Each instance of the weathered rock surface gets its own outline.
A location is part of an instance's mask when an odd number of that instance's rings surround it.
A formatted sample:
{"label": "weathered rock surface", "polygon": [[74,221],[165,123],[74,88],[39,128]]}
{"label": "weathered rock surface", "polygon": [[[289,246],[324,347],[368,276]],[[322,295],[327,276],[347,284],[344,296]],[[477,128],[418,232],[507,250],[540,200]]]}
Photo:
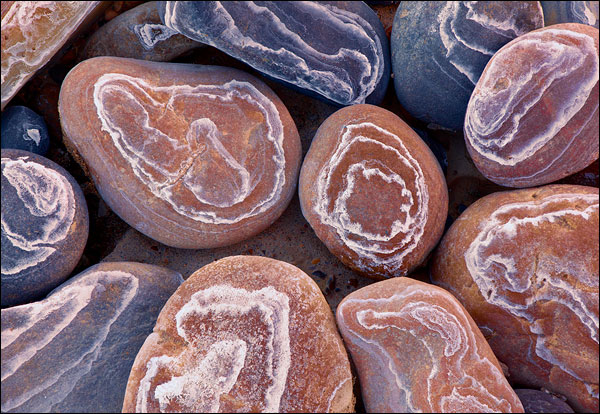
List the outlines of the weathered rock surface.
{"label": "weathered rock surface", "polygon": [[448,195],[445,180],[438,162],[428,147],[407,124],[391,112],[371,105],[355,105],[338,110],[322,124],[314,138],[301,170],[299,189],[302,212],[319,238],[346,265],[367,276],[377,278],[403,276],[422,263],[442,235],[448,207]]}
{"label": "weathered rock surface", "polygon": [[95,18],[97,13],[105,7],[100,1],[78,2],[33,2],[16,1],[12,2],[2,2],[1,45],[1,105],[2,109],[27,81],[54,56],[75,32]]}
{"label": "weathered rock surface", "polygon": [[351,412],[354,407],[350,364],[330,310],[318,287],[307,275],[294,266],[268,258],[248,256],[234,256],[209,264],[190,276],[168,301],[160,315],[153,333],[149,336],[137,356],[129,380],[123,408],[123,412],[259,412]]}
{"label": "weathered rock surface", "polygon": [[48,150],[50,141],[47,127],[43,118],[29,108],[21,106],[11,106],[1,113],[1,149],[16,149],[23,150],[35,153],[39,155],[45,155]]}
{"label": "weathered rock surface", "polygon": [[567,397],[569,405],[579,411],[598,412],[598,286],[599,282],[598,245],[598,229],[599,189],[590,187],[562,185],[552,185],[539,188],[495,193],[478,200],[465,211],[446,233],[435,254],[431,272],[432,280],[455,295],[465,307],[481,329],[499,360],[508,366],[511,380],[532,388],[544,388]]}
{"label": "weathered rock surface", "polygon": [[498,362],[481,332],[461,304],[449,293],[435,286],[407,278],[397,278],[375,283],[350,294],[339,305],[337,311],[337,323],[358,371],[363,398],[367,412],[523,412],[522,405],[505,378]]}
{"label": "weathered rock surface", "polygon": [[368,103],[378,104],[383,99],[390,76],[389,46],[382,24],[375,13],[364,2],[340,1],[310,2],[223,2],[217,1],[195,2],[169,1],[159,3],[159,12],[165,25],[195,40],[215,47],[271,77],[341,105]]}
{"label": "weathered rock surface", "polygon": [[2,149],[1,188],[2,221],[1,230],[1,307],[12,306],[37,300],[64,281],[78,263],[87,241],[89,224],[87,205],[80,187],[70,174],[57,164],[39,155],[20,150]]}
{"label": "weathered rock surface", "polygon": [[66,282],[42,301],[2,310],[2,356],[2,412],[120,412],[128,376],[136,354],[149,334],[164,303],[183,281],[180,274],[161,267],[131,262],[115,262],[95,265]]}
{"label": "weathered rock surface", "polygon": [[540,1],[544,14],[544,20],[546,26],[563,23],[578,23],[590,25],[599,28],[599,5],[598,1]]}
{"label": "weathered rock surface", "polygon": [[470,96],[487,63],[495,52],[511,40],[530,31],[544,27],[542,10],[538,1],[467,2],[445,1],[402,1],[396,12],[391,37],[391,51],[395,90],[401,104],[414,116],[420,120],[454,130],[462,130],[465,115]]}
{"label": "weathered rock surface", "polygon": [[550,183],[582,170],[598,158],[599,126],[598,106],[599,98],[599,35],[598,29],[586,25],[570,23],[551,26],[520,36],[499,50],[488,63],[469,101],[464,130],[468,150],[476,166],[485,177],[498,184],[510,187],[527,187]]}
{"label": "weathered rock surface", "polygon": [[192,40],[163,25],[160,19],[156,2],[147,2],[125,12],[110,21],[92,34],[89,39],[83,52],[84,59],[100,56],[111,56],[131,58],[154,61],[169,61],[198,47],[204,47],[204,44]]}
{"label": "weathered rock surface", "polygon": [[280,216],[294,193],[301,155],[300,141],[295,125],[283,103],[263,82],[241,71],[223,67],[150,62],[124,58],[100,57],[82,62],[71,71],[63,83],[58,104],[66,142],[86,166],[105,202],[128,224],[152,238],[169,246],[185,248],[208,248],[232,244],[261,232]]}
{"label": "weathered rock surface", "polygon": [[572,413],[574,412],[569,405],[557,397],[547,392],[530,389],[515,389],[515,392],[523,405],[525,413]]}

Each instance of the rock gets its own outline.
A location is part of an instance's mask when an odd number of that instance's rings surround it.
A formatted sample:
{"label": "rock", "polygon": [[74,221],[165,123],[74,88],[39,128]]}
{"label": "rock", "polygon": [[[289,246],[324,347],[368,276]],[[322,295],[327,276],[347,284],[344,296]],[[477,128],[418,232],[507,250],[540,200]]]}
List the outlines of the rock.
{"label": "rock", "polygon": [[77,264],[85,247],[88,235],[88,210],[82,191],[71,175],[60,166],[43,157],[26,151],[3,149],[1,153],[2,163],[1,197],[2,201],[1,258],[1,307],[12,306],[36,300],[42,297],[65,280]]}
{"label": "rock", "polygon": [[572,413],[574,412],[569,405],[562,400],[547,392],[530,389],[515,389],[515,392],[523,405],[525,413]]}
{"label": "rock", "polygon": [[136,354],[155,323],[160,310],[169,297],[183,281],[180,274],[161,267],[138,263],[122,262],[97,264],[63,284],[42,301],[1,310],[2,328],[2,412],[120,412],[128,376]]}
{"label": "rock", "polygon": [[524,412],[521,403],[503,375],[501,367],[482,334],[469,315],[457,300],[443,289],[408,278],[397,278],[375,283],[350,294],[339,305],[336,313],[338,325],[358,372],[366,412]]}
{"label": "rock", "polygon": [[316,284],[304,273],[294,266],[268,258],[249,256],[234,256],[217,261],[202,268],[189,277],[169,300],[161,312],[153,332],[147,339],[137,356],[127,386],[123,411],[130,412],[352,412],[354,407],[350,364],[327,303]]}
{"label": "rock", "polygon": [[430,149],[407,124],[391,112],[371,105],[354,105],[335,112],[320,127],[304,160],[300,174],[299,193],[303,215],[327,248],[344,263],[365,276],[380,278],[406,275],[422,263],[441,237],[447,213],[448,195],[445,180],[440,167]]}
{"label": "rock", "polygon": [[498,184],[511,187],[531,187],[552,182],[582,170],[598,158],[598,83],[599,75],[598,44],[599,40],[598,29],[585,25],[571,23],[551,26],[524,35],[512,41],[497,52],[487,65],[470,99],[465,120],[465,137],[468,150],[476,166],[485,177]]}
{"label": "rock", "polygon": [[111,56],[124,57],[154,61],[169,61],[198,47],[205,47],[202,43],[196,42],[163,25],[158,14],[156,2],[147,2],[127,11],[104,25],[90,36],[83,52],[84,59],[100,56]]}
{"label": "rock", "polygon": [[2,25],[1,34],[2,38],[1,55],[2,78],[1,85],[1,110],[30,78],[55,55],[77,30],[84,27],[96,18],[102,9],[106,7],[105,2],[96,1],[82,2],[16,2],[3,2],[2,13]]}
{"label": "rock", "polygon": [[166,245],[184,248],[209,248],[236,243],[262,231],[280,216],[294,193],[301,155],[301,145],[295,125],[283,103],[263,82],[241,71],[222,67],[150,62],[123,58],[99,57],[82,62],[73,69],[62,84],[59,108],[66,143],[89,171],[101,196],[110,208],[132,227]]}
{"label": "rock", "polygon": [[540,1],[543,10],[545,25],[548,26],[561,23],[578,23],[590,25],[599,28],[599,6],[598,1]]}
{"label": "rock", "polygon": [[195,40],[215,47],[271,77],[340,105],[368,103],[377,104],[383,99],[390,75],[390,69],[388,41],[381,23],[374,12],[364,2],[272,2],[259,5],[254,2],[193,2],[169,1],[159,3],[159,13],[165,25]]}
{"label": "rock", "polygon": [[1,123],[1,148],[6,149],[16,149],[23,150],[35,153],[39,155],[45,155],[48,150],[50,141],[47,127],[43,118],[29,108],[21,106],[13,106],[2,112]]}
{"label": "rock", "polygon": [[598,227],[599,189],[590,187],[562,185],[552,185],[538,188],[495,193],[476,201],[455,221],[442,240],[435,254],[431,270],[432,281],[448,290],[458,298],[482,330],[498,359],[508,366],[511,380],[529,388],[544,388],[567,397],[569,405],[578,411],[598,412],[598,291],[599,275],[598,252]]}
{"label": "rock", "polygon": [[409,1],[401,3],[396,13],[392,30],[391,41],[392,66],[396,93],[401,104],[414,116],[420,120],[454,130],[462,130],[466,111],[470,96],[486,64],[495,52],[511,40],[532,30],[543,27],[543,13],[538,1],[501,2]]}

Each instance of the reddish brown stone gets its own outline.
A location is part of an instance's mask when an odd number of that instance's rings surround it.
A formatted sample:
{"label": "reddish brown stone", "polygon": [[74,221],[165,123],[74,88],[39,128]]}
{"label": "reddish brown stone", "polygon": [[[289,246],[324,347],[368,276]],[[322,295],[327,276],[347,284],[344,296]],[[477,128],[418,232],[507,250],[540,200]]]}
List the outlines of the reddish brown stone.
{"label": "reddish brown stone", "polygon": [[459,302],[446,291],[435,286],[407,278],[396,278],[375,283],[352,293],[341,302],[337,310],[337,322],[357,369],[361,385],[362,394],[367,412],[523,412],[522,405],[505,378],[501,368],[485,339],[473,320]]}
{"label": "reddish brown stone", "polygon": [[478,200],[465,211],[446,233],[435,254],[431,271],[432,281],[447,289],[459,299],[479,326],[499,359],[509,367],[511,381],[533,388],[544,388],[567,397],[569,405],[580,411],[598,412],[598,288],[599,278],[598,251],[598,227],[599,189],[590,187],[565,185],[552,185],[539,188],[495,193]]}
{"label": "reddish brown stone", "polygon": [[63,83],[58,104],[66,143],[87,167],[104,201],[128,224],[152,238],[169,246],[185,248],[208,248],[232,244],[261,232],[280,216],[293,195],[299,167],[301,150],[298,132],[286,108],[276,95],[258,79],[238,70],[220,67],[150,62],[123,58],[99,57],[82,62],[71,71]]}
{"label": "reddish brown stone", "polygon": [[153,333],[149,336],[136,357],[128,382],[123,408],[124,412],[353,412],[354,404],[349,360],[335,326],[334,318],[320,290],[310,277],[292,265],[268,258],[248,256],[235,256],[222,259],[198,270],[174,293],[161,312]]}
{"label": "reddish brown stone", "polygon": [[599,62],[598,58],[599,42],[598,28],[573,23],[549,26],[518,37],[500,49],[488,63],[470,99],[464,126],[467,148],[477,167],[485,177],[498,184],[511,187],[527,187],[550,183],[582,170],[598,158],[599,126],[598,106],[599,98]]}
{"label": "reddish brown stone", "polygon": [[442,235],[448,207],[448,195],[445,180],[438,162],[428,147],[406,123],[388,110],[369,105],[355,105],[337,111],[324,122],[317,132],[302,166],[299,188],[300,199],[303,213],[317,235],[334,255],[351,268],[369,277],[380,278],[406,275],[422,263]]}

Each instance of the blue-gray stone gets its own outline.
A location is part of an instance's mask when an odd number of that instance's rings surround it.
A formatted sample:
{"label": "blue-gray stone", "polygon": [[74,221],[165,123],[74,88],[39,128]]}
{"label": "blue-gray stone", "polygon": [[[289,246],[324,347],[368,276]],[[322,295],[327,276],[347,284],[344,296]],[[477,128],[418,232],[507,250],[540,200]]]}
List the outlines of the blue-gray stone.
{"label": "blue-gray stone", "polygon": [[374,11],[362,2],[343,1],[309,2],[220,2],[216,1],[186,2],[159,2],[159,13],[164,25],[194,40],[211,45],[253,67],[267,76],[293,86],[300,90],[338,105],[349,105],[363,103],[380,103],[385,93],[390,75],[389,47],[383,26]]}
{"label": "blue-gray stone", "polygon": [[391,37],[391,53],[396,93],[401,104],[407,111],[420,120],[453,130],[461,130],[470,96],[485,66],[494,53],[504,45],[518,36],[544,26],[540,2],[471,2],[403,1],[397,10],[394,20]]}
{"label": "blue-gray stone", "polygon": [[19,106],[12,106],[2,112],[1,121],[1,149],[18,149],[27,151],[42,155],[46,154],[48,150],[50,141],[47,127],[43,118],[27,107]]}
{"label": "blue-gray stone", "polygon": [[134,360],[145,339],[152,331],[161,308],[184,280],[179,273],[157,266],[131,262],[105,262],[94,266],[74,277],[53,291],[42,301],[1,310],[2,342],[1,365],[2,372],[1,391],[1,412],[121,412],[126,386]]}
{"label": "blue-gray stone", "polygon": [[540,1],[543,11],[545,24],[546,26],[563,23],[578,23],[590,25],[599,28],[599,1]]}

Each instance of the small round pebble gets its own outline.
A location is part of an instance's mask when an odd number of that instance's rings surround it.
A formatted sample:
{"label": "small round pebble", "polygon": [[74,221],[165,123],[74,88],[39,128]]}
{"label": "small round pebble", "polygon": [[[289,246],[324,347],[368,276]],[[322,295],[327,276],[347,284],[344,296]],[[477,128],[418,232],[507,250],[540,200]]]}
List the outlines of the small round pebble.
{"label": "small round pebble", "polygon": [[49,136],[46,124],[42,117],[27,107],[21,106],[13,106],[2,112],[1,123],[1,149],[17,149],[32,152],[41,155],[45,155],[49,147]]}
{"label": "small round pebble", "polygon": [[41,156],[26,151],[2,149],[1,154],[1,200],[2,210],[1,233],[1,306],[6,307],[31,302],[40,298],[65,280],[79,261],[87,241],[89,226],[87,206],[82,192],[79,186],[70,174],[57,164]]}

